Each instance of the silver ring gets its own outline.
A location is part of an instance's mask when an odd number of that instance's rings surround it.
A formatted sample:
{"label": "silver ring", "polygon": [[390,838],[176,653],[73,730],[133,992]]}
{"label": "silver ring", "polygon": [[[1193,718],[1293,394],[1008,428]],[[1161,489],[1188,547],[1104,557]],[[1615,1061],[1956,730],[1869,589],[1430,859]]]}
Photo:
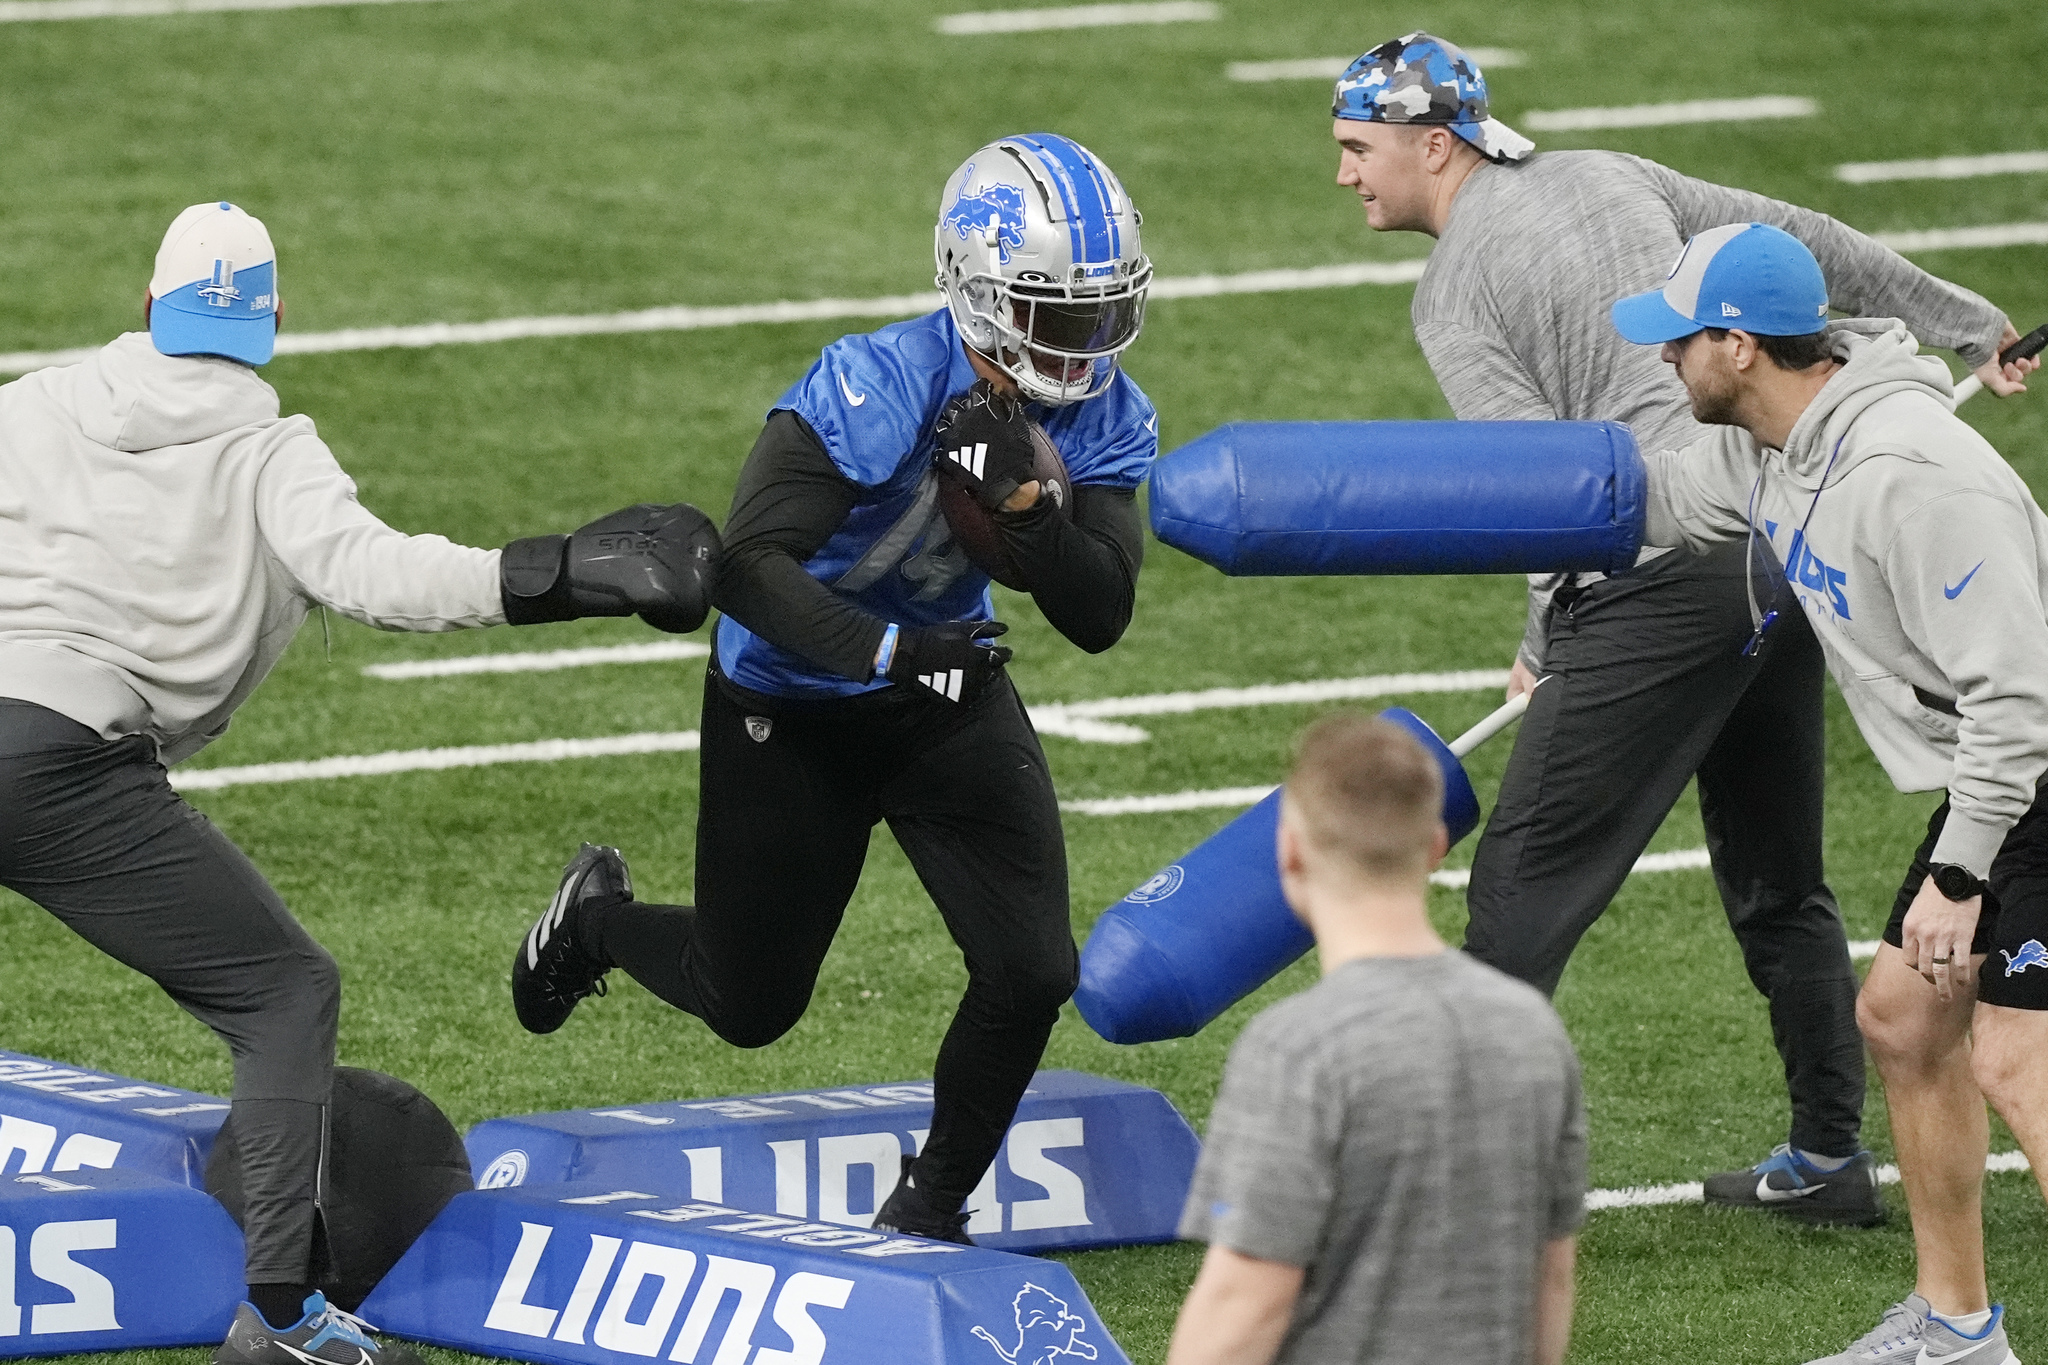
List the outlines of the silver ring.
{"label": "silver ring", "polygon": [[1948,965],[1952,959],[1945,957],[1936,957],[1931,959],[1932,965]]}

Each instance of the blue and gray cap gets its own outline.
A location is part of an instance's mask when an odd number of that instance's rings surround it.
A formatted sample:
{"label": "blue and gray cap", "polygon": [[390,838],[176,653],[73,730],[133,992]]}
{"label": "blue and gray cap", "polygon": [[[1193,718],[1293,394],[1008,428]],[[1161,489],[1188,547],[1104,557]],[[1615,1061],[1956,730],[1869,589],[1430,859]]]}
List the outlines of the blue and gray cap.
{"label": "blue and gray cap", "polygon": [[1808,248],[1785,231],[1760,223],[1736,223],[1703,231],[1687,241],[1663,287],[1620,299],[1611,306],[1611,317],[1618,332],[1629,341],[1647,345],[1676,340],[1708,328],[1745,331],[1755,335],[1788,336],[1811,335],[1827,325],[1828,290],[1822,270]]}
{"label": "blue and gray cap", "polygon": [[1421,30],[1378,46],[1352,62],[1335,85],[1334,118],[1400,124],[1445,125],[1495,163],[1522,161],[1534,152],[1535,144],[1488,114],[1488,90],[1481,69],[1458,47]]}
{"label": "blue and gray cap", "polygon": [[279,301],[275,252],[264,224],[227,201],[188,206],[171,224],[158,251],[150,287],[152,337],[158,351],[166,355],[219,355],[254,366],[267,363],[274,353]]}

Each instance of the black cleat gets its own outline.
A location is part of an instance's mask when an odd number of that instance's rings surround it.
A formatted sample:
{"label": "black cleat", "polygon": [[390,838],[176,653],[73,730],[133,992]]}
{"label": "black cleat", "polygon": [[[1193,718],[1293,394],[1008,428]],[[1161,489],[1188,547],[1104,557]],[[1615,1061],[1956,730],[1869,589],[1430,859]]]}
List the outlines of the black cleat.
{"label": "black cleat", "polygon": [[423,1365],[418,1356],[402,1343],[381,1341],[369,1334],[372,1328],[361,1319],[328,1304],[323,1294],[316,1291],[304,1300],[302,1317],[296,1324],[282,1329],[270,1326],[251,1303],[240,1303],[225,1341],[212,1354],[213,1365]]}
{"label": "black cleat", "polygon": [[1713,1175],[1704,1182],[1704,1202],[1713,1205],[1763,1209],[1812,1223],[1869,1227],[1883,1223],[1886,1215],[1877,1186],[1874,1161],[1868,1152],[1862,1152],[1834,1171],[1822,1171],[1805,1161],[1787,1145],[1781,1145],[1764,1161],[1750,1169]]}
{"label": "black cleat", "polygon": [[575,938],[576,913],[593,901],[631,900],[630,875],[623,857],[616,848],[585,843],[566,868],[554,899],[525,936],[515,956],[512,977],[512,999],[520,1023],[529,1033],[548,1034],[560,1028],[582,997],[606,994],[605,972],[610,968],[587,958]]}
{"label": "black cleat", "polygon": [[875,1230],[918,1236],[940,1241],[971,1246],[976,1245],[964,1230],[971,1213],[963,1210],[950,1214],[941,1213],[932,1207],[924,1190],[914,1184],[911,1173],[914,1157],[902,1156],[899,1183],[875,1215],[873,1226]]}

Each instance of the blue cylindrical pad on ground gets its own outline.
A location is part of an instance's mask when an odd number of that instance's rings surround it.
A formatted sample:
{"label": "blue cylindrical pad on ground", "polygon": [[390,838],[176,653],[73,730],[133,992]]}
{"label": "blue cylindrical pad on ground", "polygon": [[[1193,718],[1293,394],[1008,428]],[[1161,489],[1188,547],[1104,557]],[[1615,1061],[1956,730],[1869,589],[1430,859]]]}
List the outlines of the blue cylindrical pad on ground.
{"label": "blue cylindrical pad on ground", "polygon": [[1612,422],[1380,421],[1244,423],[1223,426],[1159,459],[1150,476],[1150,517],[1158,539],[1234,576],[1445,574],[1621,570],[1634,564],[1643,531],[1646,484],[1643,464],[1629,428]]}
{"label": "blue cylindrical pad on ground", "polygon": [[[1286,903],[1279,880],[1275,844],[1281,793],[1275,791],[1170,867],[1161,871],[1101,915],[1082,951],[1076,1004],[1087,1023],[1111,1043],[1140,1043],[1193,1034],[1300,957],[1313,945],[1311,936]],[[1478,801],[1460,762],[1427,724],[1406,709],[1394,708],[1381,714],[1417,736],[1437,759],[1445,779],[1444,823],[1454,845],[1479,823]]]}

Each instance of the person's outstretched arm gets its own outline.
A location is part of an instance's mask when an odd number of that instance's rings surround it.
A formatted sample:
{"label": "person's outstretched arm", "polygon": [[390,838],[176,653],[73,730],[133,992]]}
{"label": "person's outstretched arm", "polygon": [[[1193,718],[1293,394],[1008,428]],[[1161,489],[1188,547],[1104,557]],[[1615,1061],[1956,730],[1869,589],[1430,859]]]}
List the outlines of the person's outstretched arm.
{"label": "person's outstretched arm", "polygon": [[1211,1245],[1179,1316],[1170,1343],[1167,1365],[1269,1365],[1277,1353],[1291,1319],[1304,1277],[1303,1268],[1248,1256],[1221,1245]]}

